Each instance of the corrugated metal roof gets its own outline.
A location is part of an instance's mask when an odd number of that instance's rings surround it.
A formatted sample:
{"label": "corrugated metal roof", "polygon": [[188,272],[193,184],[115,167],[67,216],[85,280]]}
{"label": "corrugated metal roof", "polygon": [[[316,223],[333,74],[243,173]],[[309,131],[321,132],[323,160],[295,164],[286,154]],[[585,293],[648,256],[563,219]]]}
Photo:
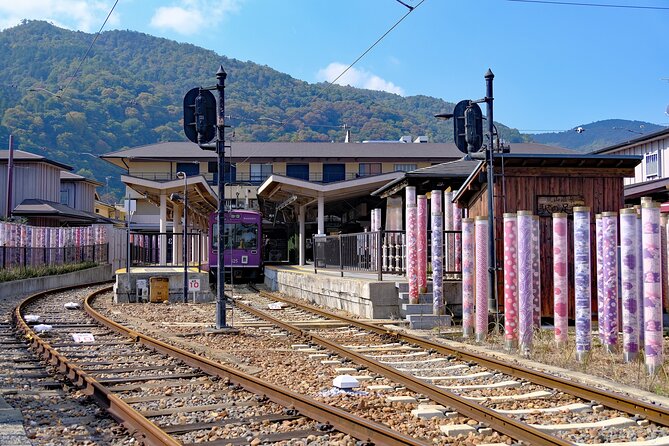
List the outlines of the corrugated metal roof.
{"label": "corrugated metal roof", "polygon": [[[49,159],[43,156],[28,152],[20,150],[14,150],[13,157],[14,161],[25,161],[44,162],[66,170],[70,170],[74,169],[71,166],[55,161]],[[9,150],[0,150],[0,163],[3,164],[7,163],[9,158]]]}
{"label": "corrugated metal roof", "polygon": [[647,141],[665,136],[669,136],[669,126],[667,128],[651,133],[644,135],[638,137],[624,142],[619,143],[597,150],[591,153],[598,154],[614,151],[621,148],[628,146],[646,142]]}

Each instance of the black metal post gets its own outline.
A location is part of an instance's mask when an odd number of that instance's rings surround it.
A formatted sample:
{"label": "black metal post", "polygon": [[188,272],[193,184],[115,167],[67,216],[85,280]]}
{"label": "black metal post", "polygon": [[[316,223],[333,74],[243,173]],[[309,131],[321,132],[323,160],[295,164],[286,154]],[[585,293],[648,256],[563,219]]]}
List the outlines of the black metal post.
{"label": "black metal post", "polygon": [[7,174],[7,188],[6,205],[5,218],[11,218],[13,209],[13,176],[14,164],[13,135],[9,134],[9,146]]}
{"label": "black metal post", "polygon": [[187,215],[188,209],[188,200],[187,195],[188,191],[187,180],[187,175],[184,171],[184,217],[183,240],[183,249],[184,271],[183,298],[183,303],[187,303],[188,299],[188,258],[189,260],[188,251],[188,219]]}
{"label": "black metal post", "polygon": [[493,136],[494,129],[493,116],[493,81],[494,75],[489,68],[485,75],[486,85],[486,94],[485,99],[487,107],[488,139],[487,150],[487,163],[488,215],[488,299],[489,311],[493,309],[498,315],[497,295],[496,291],[497,285],[496,277],[497,263],[496,261],[494,205],[494,191]]}
{"label": "black metal post", "polygon": [[217,109],[217,127],[216,150],[218,157],[218,164],[217,168],[218,178],[218,194],[217,225],[217,244],[218,248],[217,269],[217,288],[216,305],[217,309],[216,320],[216,328],[220,329],[227,326],[226,321],[226,302],[224,290],[225,285],[224,278],[224,253],[223,244],[224,222],[225,193],[224,184],[225,129],[225,121],[224,84],[227,74],[221,65],[216,73],[218,98]]}
{"label": "black metal post", "polygon": [[383,236],[382,237],[383,231],[379,229],[376,236],[377,240],[376,251],[376,256],[378,272],[377,280],[382,282],[383,278],[383,264],[382,260],[383,252],[383,248],[382,244]]}

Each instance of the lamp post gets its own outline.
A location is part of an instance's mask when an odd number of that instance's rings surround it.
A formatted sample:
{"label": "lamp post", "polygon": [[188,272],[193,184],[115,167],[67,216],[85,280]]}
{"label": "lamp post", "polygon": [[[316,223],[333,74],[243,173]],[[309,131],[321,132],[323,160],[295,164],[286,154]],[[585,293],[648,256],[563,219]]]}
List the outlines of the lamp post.
{"label": "lamp post", "polygon": [[216,236],[218,241],[217,276],[216,317],[216,328],[219,329],[227,327],[226,318],[226,300],[224,290],[224,258],[223,243],[224,221],[225,194],[224,181],[225,132],[225,117],[224,86],[227,75],[221,64],[216,74],[217,80],[216,90],[218,94],[217,103],[216,136],[216,150],[218,158],[217,175],[218,173],[218,191],[217,228],[217,232]]}
{"label": "lamp post", "polygon": [[184,279],[183,290],[183,303],[187,303],[188,291],[188,244],[187,233],[188,219],[187,215],[188,209],[188,192],[187,175],[185,172],[179,171],[176,175],[178,179],[184,179],[184,198],[183,196],[184,208],[183,243]]}

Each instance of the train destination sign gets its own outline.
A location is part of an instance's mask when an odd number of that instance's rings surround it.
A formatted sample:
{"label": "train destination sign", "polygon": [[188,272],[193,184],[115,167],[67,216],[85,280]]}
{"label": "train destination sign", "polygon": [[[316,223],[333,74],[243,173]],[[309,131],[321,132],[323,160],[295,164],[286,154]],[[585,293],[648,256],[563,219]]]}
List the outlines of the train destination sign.
{"label": "train destination sign", "polygon": [[574,207],[583,206],[586,204],[583,196],[579,195],[540,195],[536,197],[537,201],[537,215],[542,216],[550,216],[554,213],[562,212],[572,216]]}

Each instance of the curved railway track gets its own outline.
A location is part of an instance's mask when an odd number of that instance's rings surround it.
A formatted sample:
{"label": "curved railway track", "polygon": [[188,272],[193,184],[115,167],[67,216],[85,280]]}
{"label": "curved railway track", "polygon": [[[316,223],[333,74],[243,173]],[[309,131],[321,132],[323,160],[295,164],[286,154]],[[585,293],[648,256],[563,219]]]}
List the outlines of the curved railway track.
{"label": "curved railway track", "polygon": [[[117,419],[146,444],[153,445],[210,444],[256,444],[306,439],[312,444],[329,444],[333,429],[372,444],[403,445],[423,445],[428,443],[402,434],[387,427],[289,390],[283,389],[250,375],[207,359],[125,327],[98,313],[90,304],[96,297],[110,291],[111,287],[92,292],[78,308],[63,310],[64,300],[45,300],[46,292],[29,297],[16,308],[15,316],[18,327],[30,341],[33,348]],[[49,331],[38,334],[24,318],[27,313],[48,315],[44,320],[52,326]],[[84,330],[96,339],[91,342],[73,342],[72,330]],[[182,407],[186,401],[198,400],[198,405]],[[189,418],[181,416],[185,413],[196,414]],[[164,406],[155,407],[157,402],[162,402]]]}
{"label": "curved railway track", "polygon": [[[404,333],[336,314],[277,294],[260,291],[261,299],[254,305],[237,301],[236,305],[255,316],[271,322],[328,350],[334,352],[341,357],[362,365],[381,375],[390,377],[408,388],[473,419],[479,420],[492,428],[513,438],[533,444],[571,444],[570,441],[548,434],[580,429],[592,429],[595,425],[570,426],[530,425],[521,421],[526,415],[539,413],[578,412],[602,413],[606,410],[616,410],[617,414],[606,413],[607,417],[620,423],[621,429],[625,426],[642,427],[652,430],[669,424],[669,411],[665,408],[628,397],[513,364]],[[495,397],[466,398],[463,390],[468,386],[461,380],[459,385],[436,385],[432,383],[453,381],[458,376],[426,376],[430,371],[424,364],[434,361],[447,361],[446,369],[453,370],[464,366],[470,371],[475,364],[483,369],[477,376],[500,374],[505,375],[495,381],[513,385],[532,384],[542,388],[527,393],[516,401],[553,398],[556,393],[578,397],[581,401],[541,408],[504,410],[504,405],[495,404]],[[297,327],[286,320],[292,318],[282,313],[282,319],[271,316],[268,311],[257,309],[258,304],[264,306],[273,302],[281,302],[328,321],[337,320],[359,330],[354,338],[340,336],[335,328],[318,330]],[[410,346],[413,350],[403,355],[370,355],[376,348],[365,344],[364,333],[373,334],[388,345]],[[665,429],[665,435],[648,444],[669,444]],[[596,417],[601,424],[606,421],[604,416]],[[303,313],[294,318],[302,321],[305,317]],[[342,342],[348,342],[349,346],[342,346]],[[477,377],[475,372],[468,377]],[[488,407],[477,402],[487,403]]]}

